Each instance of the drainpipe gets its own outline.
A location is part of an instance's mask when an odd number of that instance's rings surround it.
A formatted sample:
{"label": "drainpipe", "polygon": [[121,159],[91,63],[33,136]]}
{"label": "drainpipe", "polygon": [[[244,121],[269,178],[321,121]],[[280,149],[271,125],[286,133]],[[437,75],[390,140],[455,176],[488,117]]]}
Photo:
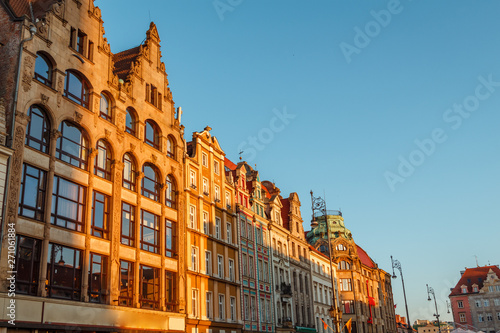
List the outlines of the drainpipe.
{"label": "drainpipe", "polygon": [[[16,80],[16,85],[13,104],[12,109],[12,120],[11,124],[10,131],[7,143],[8,148],[12,149],[13,145],[13,138],[15,122],[15,117],[17,101],[18,97],[20,76],[21,68],[22,52],[24,44],[25,43],[33,39],[37,31],[36,27],[32,20],[29,27],[30,37],[22,40],[20,44],[18,62],[18,66]],[[6,212],[6,199],[8,195],[9,186],[6,184],[5,188],[2,217],[2,222],[6,221],[5,220]],[[12,155],[9,159],[7,171],[6,176],[6,181],[8,184],[10,176],[10,172],[12,165]],[[3,247],[3,240],[4,228],[0,228],[0,254]],[[33,15],[32,8],[30,2],[30,9],[33,20]],[[21,27],[21,35],[22,36],[24,27]]]}

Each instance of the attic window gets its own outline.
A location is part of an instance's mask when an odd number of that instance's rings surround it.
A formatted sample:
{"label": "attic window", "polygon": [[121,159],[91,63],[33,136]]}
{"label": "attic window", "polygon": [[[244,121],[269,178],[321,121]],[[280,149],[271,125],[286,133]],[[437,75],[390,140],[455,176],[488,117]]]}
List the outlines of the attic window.
{"label": "attic window", "polygon": [[158,88],[156,86],[147,83],[146,86],[146,93],[145,91],[146,101],[148,102],[156,107],[161,110],[162,108],[162,94],[158,92]]}

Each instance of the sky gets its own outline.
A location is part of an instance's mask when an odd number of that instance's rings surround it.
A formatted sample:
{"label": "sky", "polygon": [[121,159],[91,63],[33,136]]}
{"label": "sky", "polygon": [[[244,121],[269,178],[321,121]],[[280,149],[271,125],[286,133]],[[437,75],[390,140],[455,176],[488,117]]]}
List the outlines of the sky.
{"label": "sky", "polygon": [[[434,288],[441,320],[453,320],[446,307],[449,293],[466,267],[500,264],[499,240],[500,218],[496,208],[500,207],[500,8],[500,2],[451,0],[444,1],[420,0],[381,1],[301,0],[154,0],[135,1],[129,0],[96,0],[95,4],[101,8],[107,38],[114,53],[139,45],[144,39],[151,20],[156,23],[161,39],[162,55],[176,107],[182,107],[188,142],[193,132],[210,126],[229,159],[235,162],[241,157],[259,170],[261,179],[275,182],[284,197],[295,191],[301,199],[305,231],[310,229],[311,203],[309,191],[325,198],[329,209],[341,209],[347,227],[351,230],[355,241],[366,250],[379,267],[392,274],[390,255],[401,262],[411,322],[417,319],[433,320],[434,302],[428,302],[426,284]],[[398,272],[393,287],[397,314],[405,315],[401,278]]]}

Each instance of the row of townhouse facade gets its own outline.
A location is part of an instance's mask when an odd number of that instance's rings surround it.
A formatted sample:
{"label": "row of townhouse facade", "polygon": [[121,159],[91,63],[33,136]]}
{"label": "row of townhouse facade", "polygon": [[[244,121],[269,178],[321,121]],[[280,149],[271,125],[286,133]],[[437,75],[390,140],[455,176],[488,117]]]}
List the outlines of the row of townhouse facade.
{"label": "row of townhouse facade", "polygon": [[[204,333],[269,332],[326,332],[338,326],[331,314],[346,309],[342,299],[343,286],[337,276],[342,252],[332,261],[322,242],[312,243],[304,231],[300,200],[295,192],[284,198],[274,183],[261,180],[259,172],[243,161],[236,164],[229,160],[209,127],[193,134],[188,143],[181,123],[182,109],[175,107],[161,54],[159,33],[152,22],[140,46],[114,54],[104,34],[101,12],[92,0],[0,0],[0,130],[0,188],[2,232],[0,251],[0,277],[1,332],[128,332],[151,331]],[[353,332],[380,332],[359,326]],[[390,324],[378,324],[391,332]],[[377,267],[369,267],[370,274],[377,271]]]}

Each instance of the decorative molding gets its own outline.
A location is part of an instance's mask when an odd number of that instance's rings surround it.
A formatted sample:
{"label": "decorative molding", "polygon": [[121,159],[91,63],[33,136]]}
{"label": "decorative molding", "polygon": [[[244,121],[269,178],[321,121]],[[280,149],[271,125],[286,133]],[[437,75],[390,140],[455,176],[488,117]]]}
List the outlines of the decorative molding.
{"label": "decorative molding", "polygon": [[41,92],[41,97],[42,105],[46,105],[45,106],[48,104],[49,98],[48,96],[42,93]]}
{"label": "decorative molding", "polygon": [[24,92],[28,92],[30,90],[33,74],[34,64],[34,60],[31,56],[27,55],[24,59],[24,68],[22,76],[22,84]]}
{"label": "decorative molding", "polygon": [[74,116],[74,121],[80,124],[83,116],[83,114],[82,114],[77,111],[75,111]]}

